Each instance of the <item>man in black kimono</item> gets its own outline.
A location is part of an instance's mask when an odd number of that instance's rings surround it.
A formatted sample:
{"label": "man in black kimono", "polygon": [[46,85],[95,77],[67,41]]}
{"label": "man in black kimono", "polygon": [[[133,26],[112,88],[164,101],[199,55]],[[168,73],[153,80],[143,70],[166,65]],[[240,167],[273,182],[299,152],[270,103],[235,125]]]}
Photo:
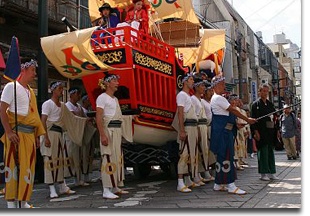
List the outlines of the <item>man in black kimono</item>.
{"label": "man in black kimono", "polygon": [[[278,180],[278,177],[275,176],[276,170],[275,164],[274,149],[274,127],[273,116],[271,115],[261,119],[256,123],[251,126],[254,132],[254,138],[256,142],[258,150],[257,154],[258,162],[258,171],[261,175],[260,179],[265,181],[274,180]],[[269,92],[269,86],[265,84],[260,86],[259,90],[260,94],[260,98],[253,103],[251,109],[251,117],[256,119],[260,117],[275,111],[274,105],[267,99]]]}

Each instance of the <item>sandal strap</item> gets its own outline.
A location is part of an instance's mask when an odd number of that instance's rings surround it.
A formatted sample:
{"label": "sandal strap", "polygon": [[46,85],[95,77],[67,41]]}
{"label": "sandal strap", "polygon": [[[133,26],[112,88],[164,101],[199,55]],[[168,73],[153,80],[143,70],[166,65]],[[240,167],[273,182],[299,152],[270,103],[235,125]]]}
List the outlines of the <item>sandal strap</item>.
{"label": "sandal strap", "polygon": [[187,192],[184,190],[190,191],[190,189],[186,186],[183,187],[179,190],[182,192]]}

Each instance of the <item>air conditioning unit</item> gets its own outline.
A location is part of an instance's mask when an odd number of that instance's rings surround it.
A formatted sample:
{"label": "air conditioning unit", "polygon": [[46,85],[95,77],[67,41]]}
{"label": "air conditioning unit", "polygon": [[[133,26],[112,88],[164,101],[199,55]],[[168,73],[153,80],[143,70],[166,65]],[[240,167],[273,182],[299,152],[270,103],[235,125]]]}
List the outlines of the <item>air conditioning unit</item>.
{"label": "air conditioning unit", "polygon": [[268,78],[264,78],[262,79],[261,80],[261,84],[268,84]]}

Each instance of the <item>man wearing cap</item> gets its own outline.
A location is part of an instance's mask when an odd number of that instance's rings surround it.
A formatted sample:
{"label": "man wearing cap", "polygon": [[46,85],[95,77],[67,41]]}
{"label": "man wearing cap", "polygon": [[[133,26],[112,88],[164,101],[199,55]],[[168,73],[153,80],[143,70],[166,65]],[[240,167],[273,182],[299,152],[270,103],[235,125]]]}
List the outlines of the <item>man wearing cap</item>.
{"label": "man wearing cap", "polygon": [[212,118],[211,129],[211,141],[210,146],[211,150],[217,157],[215,182],[213,190],[218,191],[228,191],[228,193],[237,194],[246,194],[246,191],[239,188],[235,185],[236,174],[234,166],[234,157],[233,159],[234,151],[234,137],[233,130],[236,126],[236,117],[242,118],[247,122],[251,124],[255,123],[256,119],[249,118],[241,114],[237,109],[230,105],[226,98],[221,95],[225,92],[225,79],[222,75],[218,75],[212,78],[212,82],[214,91],[214,94],[211,99],[211,106],[213,114]]}
{"label": "man wearing cap", "polygon": [[120,21],[119,20],[119,19],[115,13],[112,13],[112,9],[109,3],[104,3],[99,9],[99,10],[101,17],[99,21],[98,20],[101,29],[111,28],[115,28]]}
{"label": "man wearing cap", "polygon": [[295,161],[297,158],[297,154],[295,140],[295,135],[297,131],[297,121],[296,117],[291,111],[291,109],[289,105],[285,104],[283,107],[284,109],[283,114],[280,115],[279,121],[281,134],[283,142],[286,152],[288,160],[294,159]]}
{"label": "man wearing cap", "polygon": [[52,93],[52,97],[48,100],[43,103],[42,107],[42,111],[41,120],[45,129],[47,132],[44,137],[41,141],[41,148],[40,146],[41,153],[44,159],[44,183],[49,184],[50,194],[50,198],[57,198],[58,196],[55,186],[56,183],[59,183],[59,194],[74,194],[75,192],[70,189],[64,182],[64,165],[63,148],[64,144],[63,133],[63,124],[61,120],[61,115],[62,103],[60,99],[63,95],[63,83],[59,81],[55,81],[50,83],[50,89]]}
{"label": "man wearing cap", "polygon": [[177,190],[181,192],[191,192],[190,186],[195,187],[199,185],[191,181],[189,174],[191,171],[191,177],[195,178],[198,171],[198,120],[197,116],[195,112],[195,108],[193,104],[189,93],[192,88],[193,90],[194,81],[193,76],[190,72],[184,76],[182,80],[183,86],[182,91],[179,92],[176,99],[177,103],[177,109],[172,125],[178,133],[177,141],[179,144],[179,156],[180,156],[178,164],[178,181]]}
{"label": "man wearing cap", "polygon": [[[5,133],[2,138],[5,148],[6,189],[5,198],[7,201],[8,208],[29,208],[33,207],[26,202],[30,200],[32,193],[35,173],[36,149],[39,145],[39,136],[45,134],[45,131],[40,118],[37,108],[36,96],[29,84],[35,80],[37,63],[34,59],[24,58],[21,61],[21,72],[16,82],[17,114],[17,120],[18,124],[16,133],[15,117],[14,82],[9,82],[4,88],[1,97],[1,107],[0,109],[1,121],[5,130]],[[17,150],[18,155],[15,154]]]}
{"label": "man wearing cap", "polygon": [[[258,171],[261,175],[260,179],[264,181],[268,181],[271,179],[276,180],[279,178],[275,176],[276,170],[274,152],[274,134],[275,136],[274,127],[273,116],[267,116],[257,121],[257,123],[253,124],[252,128],[254,132],[254,136],[253,136],[256,141],[257,149],[258,149],[257,153],[258,165]],[[267,98],[269,94],[269,86],[266,84],[264,84],[259,87],[260,98],[258,100],[254,101],[251,107],[251,117],[258,118],[269,114],[275,111],[274,105],[270,102]]]}
{"label": "man wearing cap", "polygon": [[211,128],[212,116],[211,105],[212,104],[210,104],[212,96],[213,96],[214,92],[212,84],[209,81],[205,80],[205,91],[203,95],[203,97],[201,101],[203,106],[204,106],[205,111],[207,120],[208,120],[207,130],[208,140],[208,150],[209,148],[208,155],[208,169],[205,173],[205,174],[204,178],[208,181],[213,181],[216,179],[211,175],[210,171],[214,171],[216,160],[214,153],[210,150]]}
{"label": "man wearing cap", "polygon": [[106,73],[104,78],[98,81],[101,87],[106,91],[97,97],[96,104],[96,118],[97,128],[99,132],[100,136],[100,148],[102,160],[101,169],[101,174],[103,190],[103,198],[110,199],[116,199],[120,197],[116,194],[128,194],[128,191],[123,190],[118,187],[124,186],[124,164],[122,148],[121,149],[122,133],[121,127],[122,123],[122,115],[118,100],[114,95],[118,88],[119,84],[119,76],[117,75]]}
{"label": "man wearing cap", "polygon": [[[84,181],[84,175],[82,174],[81,165],[80,167],[81,159],[81,150],[82,142],[80,143],[74,143],[67,134],[66,132],[65,135],[65,149],[64,149],[67,162],[71,163],[69,164],[65,164],[65,177],[75,176],[75,185],[78,186],[89,186],[89,184]],[[86,118],[81,105],[77,103],[81,98],[81,92],[80,88],[76,87],[71,87],[68,92],[69,92],[69,97],[70,97],[69,101],[65,104],[69,111],[70,111],[75,115],[81,117]]]}

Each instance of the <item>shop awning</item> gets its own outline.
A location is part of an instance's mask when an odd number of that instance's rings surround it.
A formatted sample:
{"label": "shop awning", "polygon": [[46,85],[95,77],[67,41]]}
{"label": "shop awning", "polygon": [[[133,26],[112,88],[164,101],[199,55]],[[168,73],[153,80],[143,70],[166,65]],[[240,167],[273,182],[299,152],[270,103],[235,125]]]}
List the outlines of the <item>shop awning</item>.
{"label": "shop awning", "polygon": [[5,64],[3,56],[1,50],[0,51],[0,69],[4,69],[6,67]]}

